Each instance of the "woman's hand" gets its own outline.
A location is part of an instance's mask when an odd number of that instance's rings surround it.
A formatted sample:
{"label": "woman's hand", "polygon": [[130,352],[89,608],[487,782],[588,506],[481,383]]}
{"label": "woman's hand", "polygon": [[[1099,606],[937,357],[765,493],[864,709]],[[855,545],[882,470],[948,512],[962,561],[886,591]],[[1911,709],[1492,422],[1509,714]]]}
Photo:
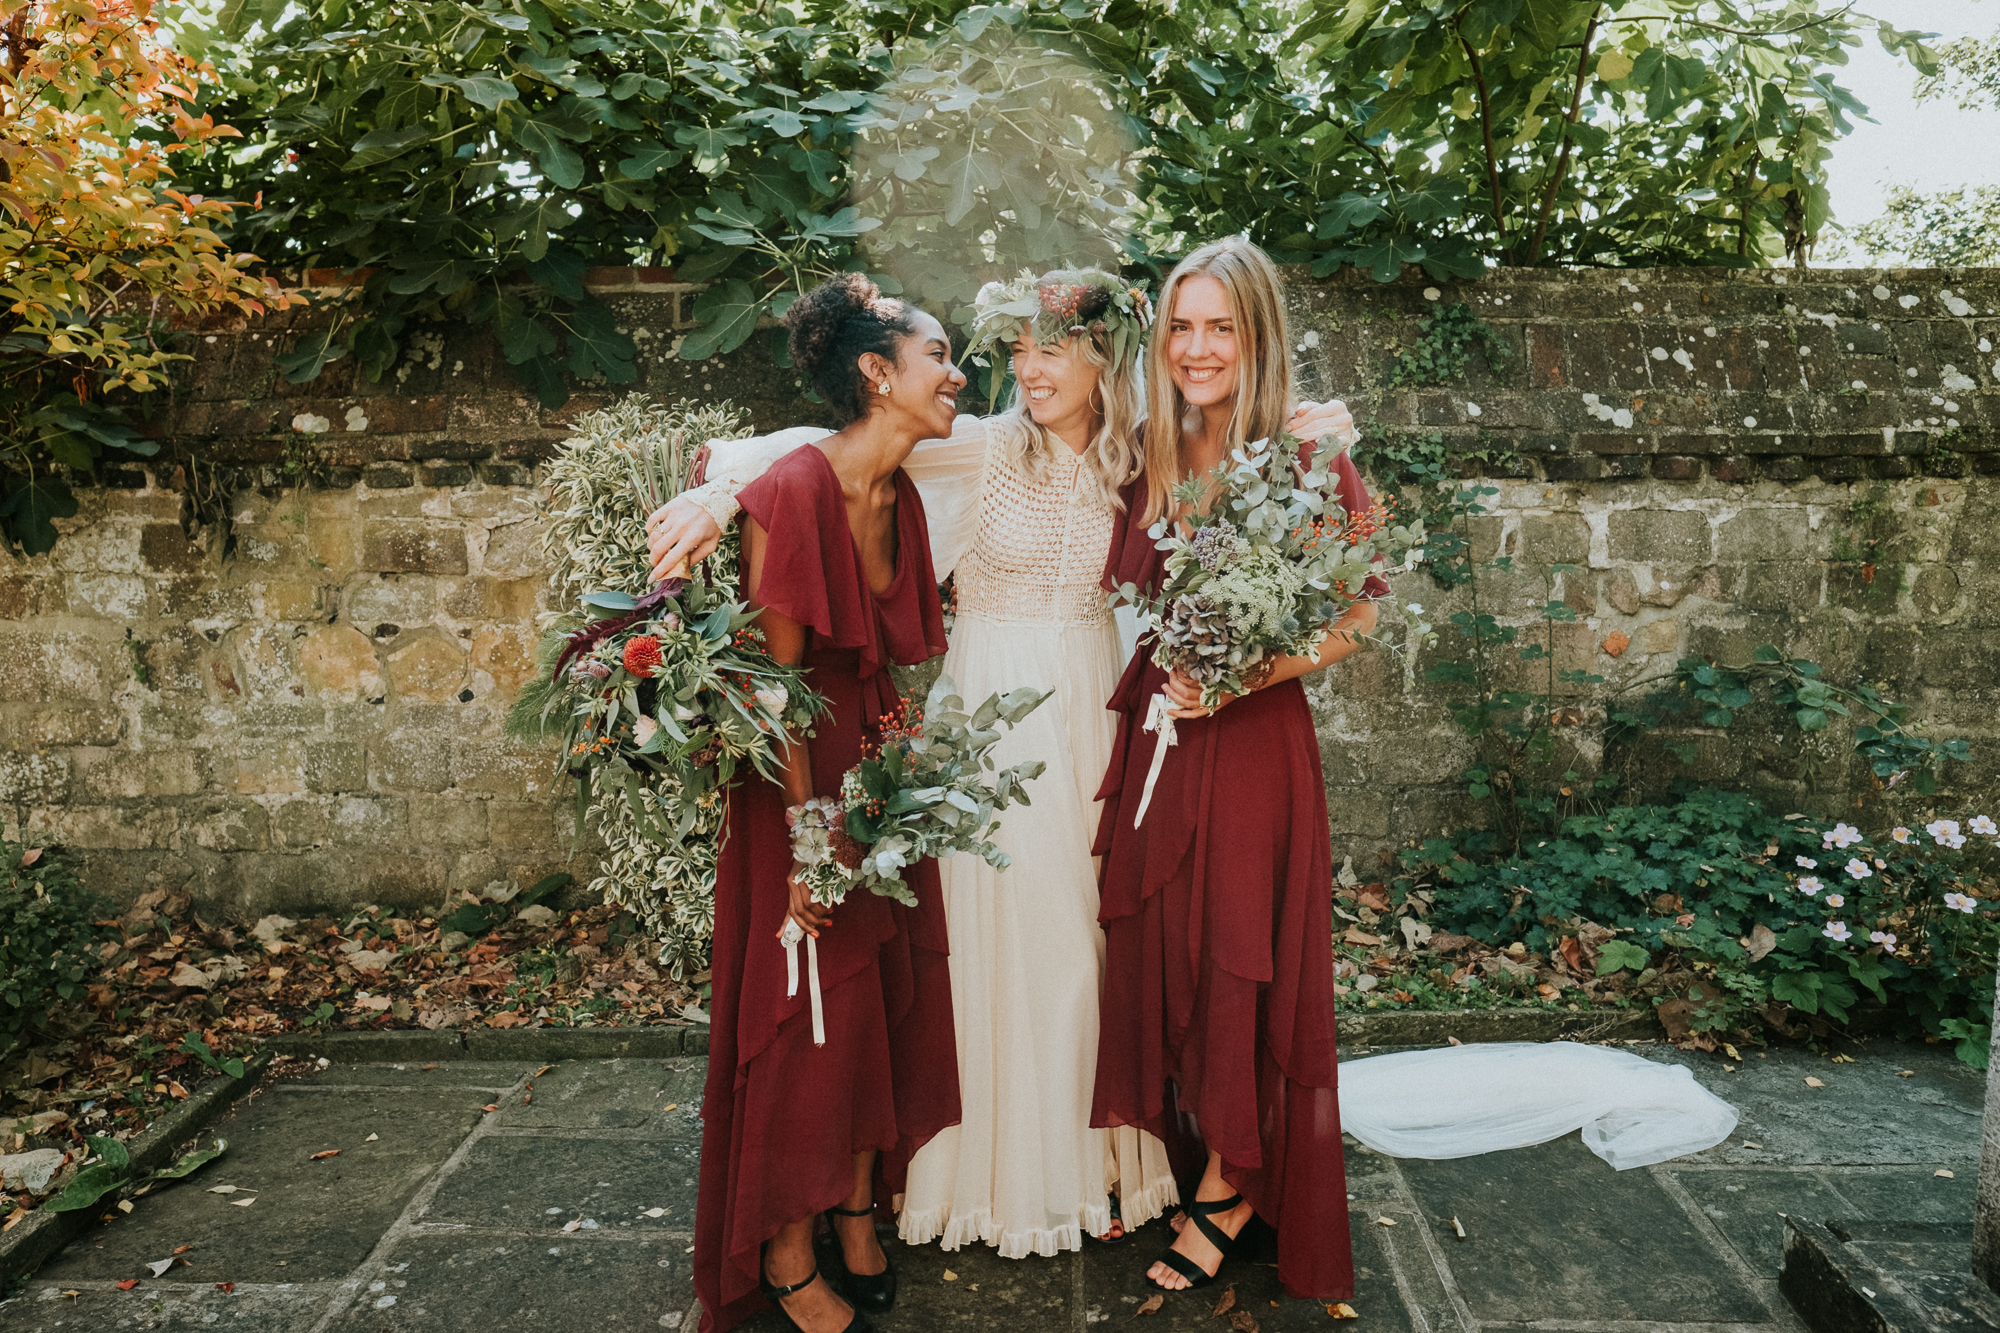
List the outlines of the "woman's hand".
{"label": "woman's hand", "polygon": [[810,888],[804,883],[799,864],[795,861],[788,878],[789,900],[788,919],[797,923],[807,934],[816,938],[821,930],[830,925],[831,909],[817,903],[812,899]]}
{"label": "woman's hand", "polygon": [[681,573],[714,551],[718,546],[722,533],[712,516],[684,496],[676,498],[650,515],[646,522],[653,577],[656,581],[669,577],[678,569]]}
{"label": "woman's hand", "polygon": [[1343,402],[1337,400],[1322,404],[1309,401],[1301,403],[1285,425],[1284,430],[1298,439],[1313,442],[1330,435],[1335,437],[1343,448],[1354,444],[1358,437],[1351,414]]}
{"label": "woman's hand", "polygon": [[1191,719],[1209,716],[1239,696],[1224,692],[1213,709],[1202,703],[1202,687],[1177,667],[1169,677],[1164,690],[1170,705],[1169,714],[1176,719]]}

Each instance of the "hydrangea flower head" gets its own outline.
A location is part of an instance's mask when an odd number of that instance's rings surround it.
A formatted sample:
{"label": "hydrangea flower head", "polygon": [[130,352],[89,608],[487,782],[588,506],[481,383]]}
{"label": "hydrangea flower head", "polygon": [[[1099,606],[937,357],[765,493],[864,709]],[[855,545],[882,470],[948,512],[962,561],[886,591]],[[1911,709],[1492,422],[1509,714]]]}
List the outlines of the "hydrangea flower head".
{"label": "hydrangea flower head", "polygon": [[1844,942],[1851,938],[1852,933],[1843,922],[1833,921],[1827,923],[1822,932],[1824,936],[1837,942]]}
{"label": "hydrangea flower head", "polygon": [[1845,867],[1845,871],[1852,877],[1858,880],[1872,877],[1873,871],[1866,862],[1857,857],[1849,860]]}
{"label": "hydrangea flower head", "polygon": [[1796,883],[1799,890],[1810,895],[1817,895],[1823,887],[1821,881],[1815,876],[1804,876]]}

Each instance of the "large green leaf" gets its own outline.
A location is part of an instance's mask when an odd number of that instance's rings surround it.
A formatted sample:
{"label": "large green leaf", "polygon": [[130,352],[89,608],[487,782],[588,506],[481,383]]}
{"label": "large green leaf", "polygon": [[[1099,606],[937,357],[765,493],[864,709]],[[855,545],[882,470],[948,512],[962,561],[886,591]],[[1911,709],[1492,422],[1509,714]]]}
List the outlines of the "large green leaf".
{"label": "large green leaf", "polygon": [[569,340],[570,350],[569,369],[578,379],[600,374],[613,384],[631,384],[637,379],[633,359],[638,351],[635,342],[628,336],[617,331],[612,310],[594,298],[577,303],[570,313]]}
{"label": "large green leaf", "polygon": [[512,132],[516,143],[533,155],[542,174],[552,183],[561,188],[572,189],[582,183],[584,166],[582,157],[565,142],[562,130],[551,122],[540,119],[529,119],[517,123]]}
{"label": "large green leaf", "polygon": [[489,110],[496,110],[504,101],[519,100],[520,94],[514,83],[507,79],[488,75],[475,75],[453,79],[452,83],[471,101]]}
{"label": "large green leaf", "polygon": [[700,326],[682,340],[679,355],[684,360],[702,360],[711,355],[732,351],[748,339],[766,302],[746,281],[733,279],[711,287],[697,299],[692,314]]}
{"label": "large green leaf", "polygon": [[628,155],[618,162],[618,170],[634,180],[648,180],[659,172],[676,166],[687,156],[684,150],[666,148],[656,140],[648,140],[626,145]]}
{"label": "large green leaf", "polygon": [[434,132],[429,126],[416,125],[402,128],[375,130],[364,135],[352,145],[352,155],[344,165],[346,171],[360,171],[395,159],[429,140]]}
{"label": "large green leaf", "polygon": [[78,503],[65,481],[47,476],[38,476],[31,479],[17,479],[0,503],[0,520],[4,520],[4,532],[30,555],[43,554],[53,548],[59,536],[52,519],[74,517],[78,510]]}
{"label": "large green leaf", "polygon": [[399,294],[413,294],[433,289],[441,296],[449,296],[467,284],[475,275],[473,266],[463,259],[431,259],[418,261],[389,279],[388,289]]}
{"label": "large green leaf", "polygon": [[967,146],[959,149],[956,155],[940,161],[932,174],[947,190],[944,220],[947,226],[956,228],[978,203],[981,191],[993,189],[1001,184],[1001,177],[997,167],[975,148]]}

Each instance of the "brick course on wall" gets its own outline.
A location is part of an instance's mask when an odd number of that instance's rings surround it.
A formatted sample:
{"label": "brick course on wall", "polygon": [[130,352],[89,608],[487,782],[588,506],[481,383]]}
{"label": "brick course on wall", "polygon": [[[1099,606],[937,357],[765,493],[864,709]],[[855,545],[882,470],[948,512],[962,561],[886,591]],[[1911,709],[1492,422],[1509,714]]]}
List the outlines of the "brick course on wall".
{"label": "brick course on wall", "polygon": [[[449,326],[419,331],[381,383],[358,382],[345,361],[311,384],[289,385],[271,363],[317,316],[205,334],[184,388],[153,428],[169,446],[156,466],[107,468],[52,554],[0,568],[0,802],[11,837],[22,822],[85,853],[91,882],[116,898],[168,884],[241,914],[369,901],[434,904],[448,891],[592,866],[546,756],[503,741],[500,720],[527,673],[536,612],[547,609],[535,515],[535,468],[577,414],[629,390],[588,383],[558,412],[537,408],[486,338]],[[1822,661],[1837,679],[1876,678],[1947,735],[1970,737],[1979,758],[1948,775],[1951,792],[1990,792],[2000,735],[1992,716],[2000,659],[1990,648],[2000,545],[2000,273],[1507,271],[1463,287],[1294,277],[1294,341],[1306,391],[1347,397],[1363,424],[1438,436],[1467,472],[1499,488],[1471,529],[1476,556],[1516,562],[1479,578],[1480,608],[1524,625],[1552,598],[1579,613],[1552,633],[1557,668],[1590,668],[1623,685],[1692,654],[1742,661],[1762,642]],[[1421,673],[1454,643],[1410,657],[1375,649],[1314,681],[1337,851],[1357,857],[1479,817],[1458,776],[1476,756]],[[638,389],[661,398],[735,399],[766,429],[813,418],[791,372],[773,367],[766,331],[733,356],[696,364],[674,358],[694,289],[645,270],[594,275],[640,349]],[[1832,808],[1866,784],[1837,737],[1805,741],[1765,716],[1726,733],[1692,731],[1695,775]],[[1463,299],[1514,349],[1504,374],[1477,356],[1460,384],[1391,392],[1378,387],[1426,313]],[[1432,589],[1420,574],[1403,585],[1440,622],[1475,593]],[[194,501],[219,466],[237,488],[222,506]]]}

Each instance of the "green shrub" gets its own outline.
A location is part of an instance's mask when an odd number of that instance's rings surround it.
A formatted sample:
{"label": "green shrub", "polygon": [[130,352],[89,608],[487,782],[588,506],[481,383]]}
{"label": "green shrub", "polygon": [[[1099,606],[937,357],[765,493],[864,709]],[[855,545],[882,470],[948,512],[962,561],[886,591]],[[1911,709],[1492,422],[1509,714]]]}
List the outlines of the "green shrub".
{"label": "green shrub", "polygon": [[94,952],[105,932],[92,921],[107,910],[105,904],[85,889],[59,851],[51,848],[27,848],[0,840],[0,1056],[20,1045],[30,1029],[45,1026],[54,1002],[78,999],[97,964]]}
{"label": "green shrub", "polygon": [[1910,1016],[1932,1037],[1952,1041],[1968,1064],[1985,1064],[2000,925],[1962,851],[1969,841],[1992,842],[1994,825],[1979,817],[1864,835],[1859,829],[1799,814],[1778,816],[1747,795],[1701,787],[1670,803],[1625,806],[1569,817],[1548,838],[1525,840],[1519,855],[1496,855],[1497,835],[1485,831],[1428,842],[1406,854],[1405,865],[1436,885],[1432,925],[1499,945],[1519,940],[1535,951],[1553,950],[1588,922],[1616,929],[1621,939],[1599,950],[1599,972],[1684,963],[1705,981],[1695,993],[1692,1026],[1697,1033],[1748,1030],[1764,1022],[1783,1027],[1791,1011],[1843,1023],[1865,994]]}

